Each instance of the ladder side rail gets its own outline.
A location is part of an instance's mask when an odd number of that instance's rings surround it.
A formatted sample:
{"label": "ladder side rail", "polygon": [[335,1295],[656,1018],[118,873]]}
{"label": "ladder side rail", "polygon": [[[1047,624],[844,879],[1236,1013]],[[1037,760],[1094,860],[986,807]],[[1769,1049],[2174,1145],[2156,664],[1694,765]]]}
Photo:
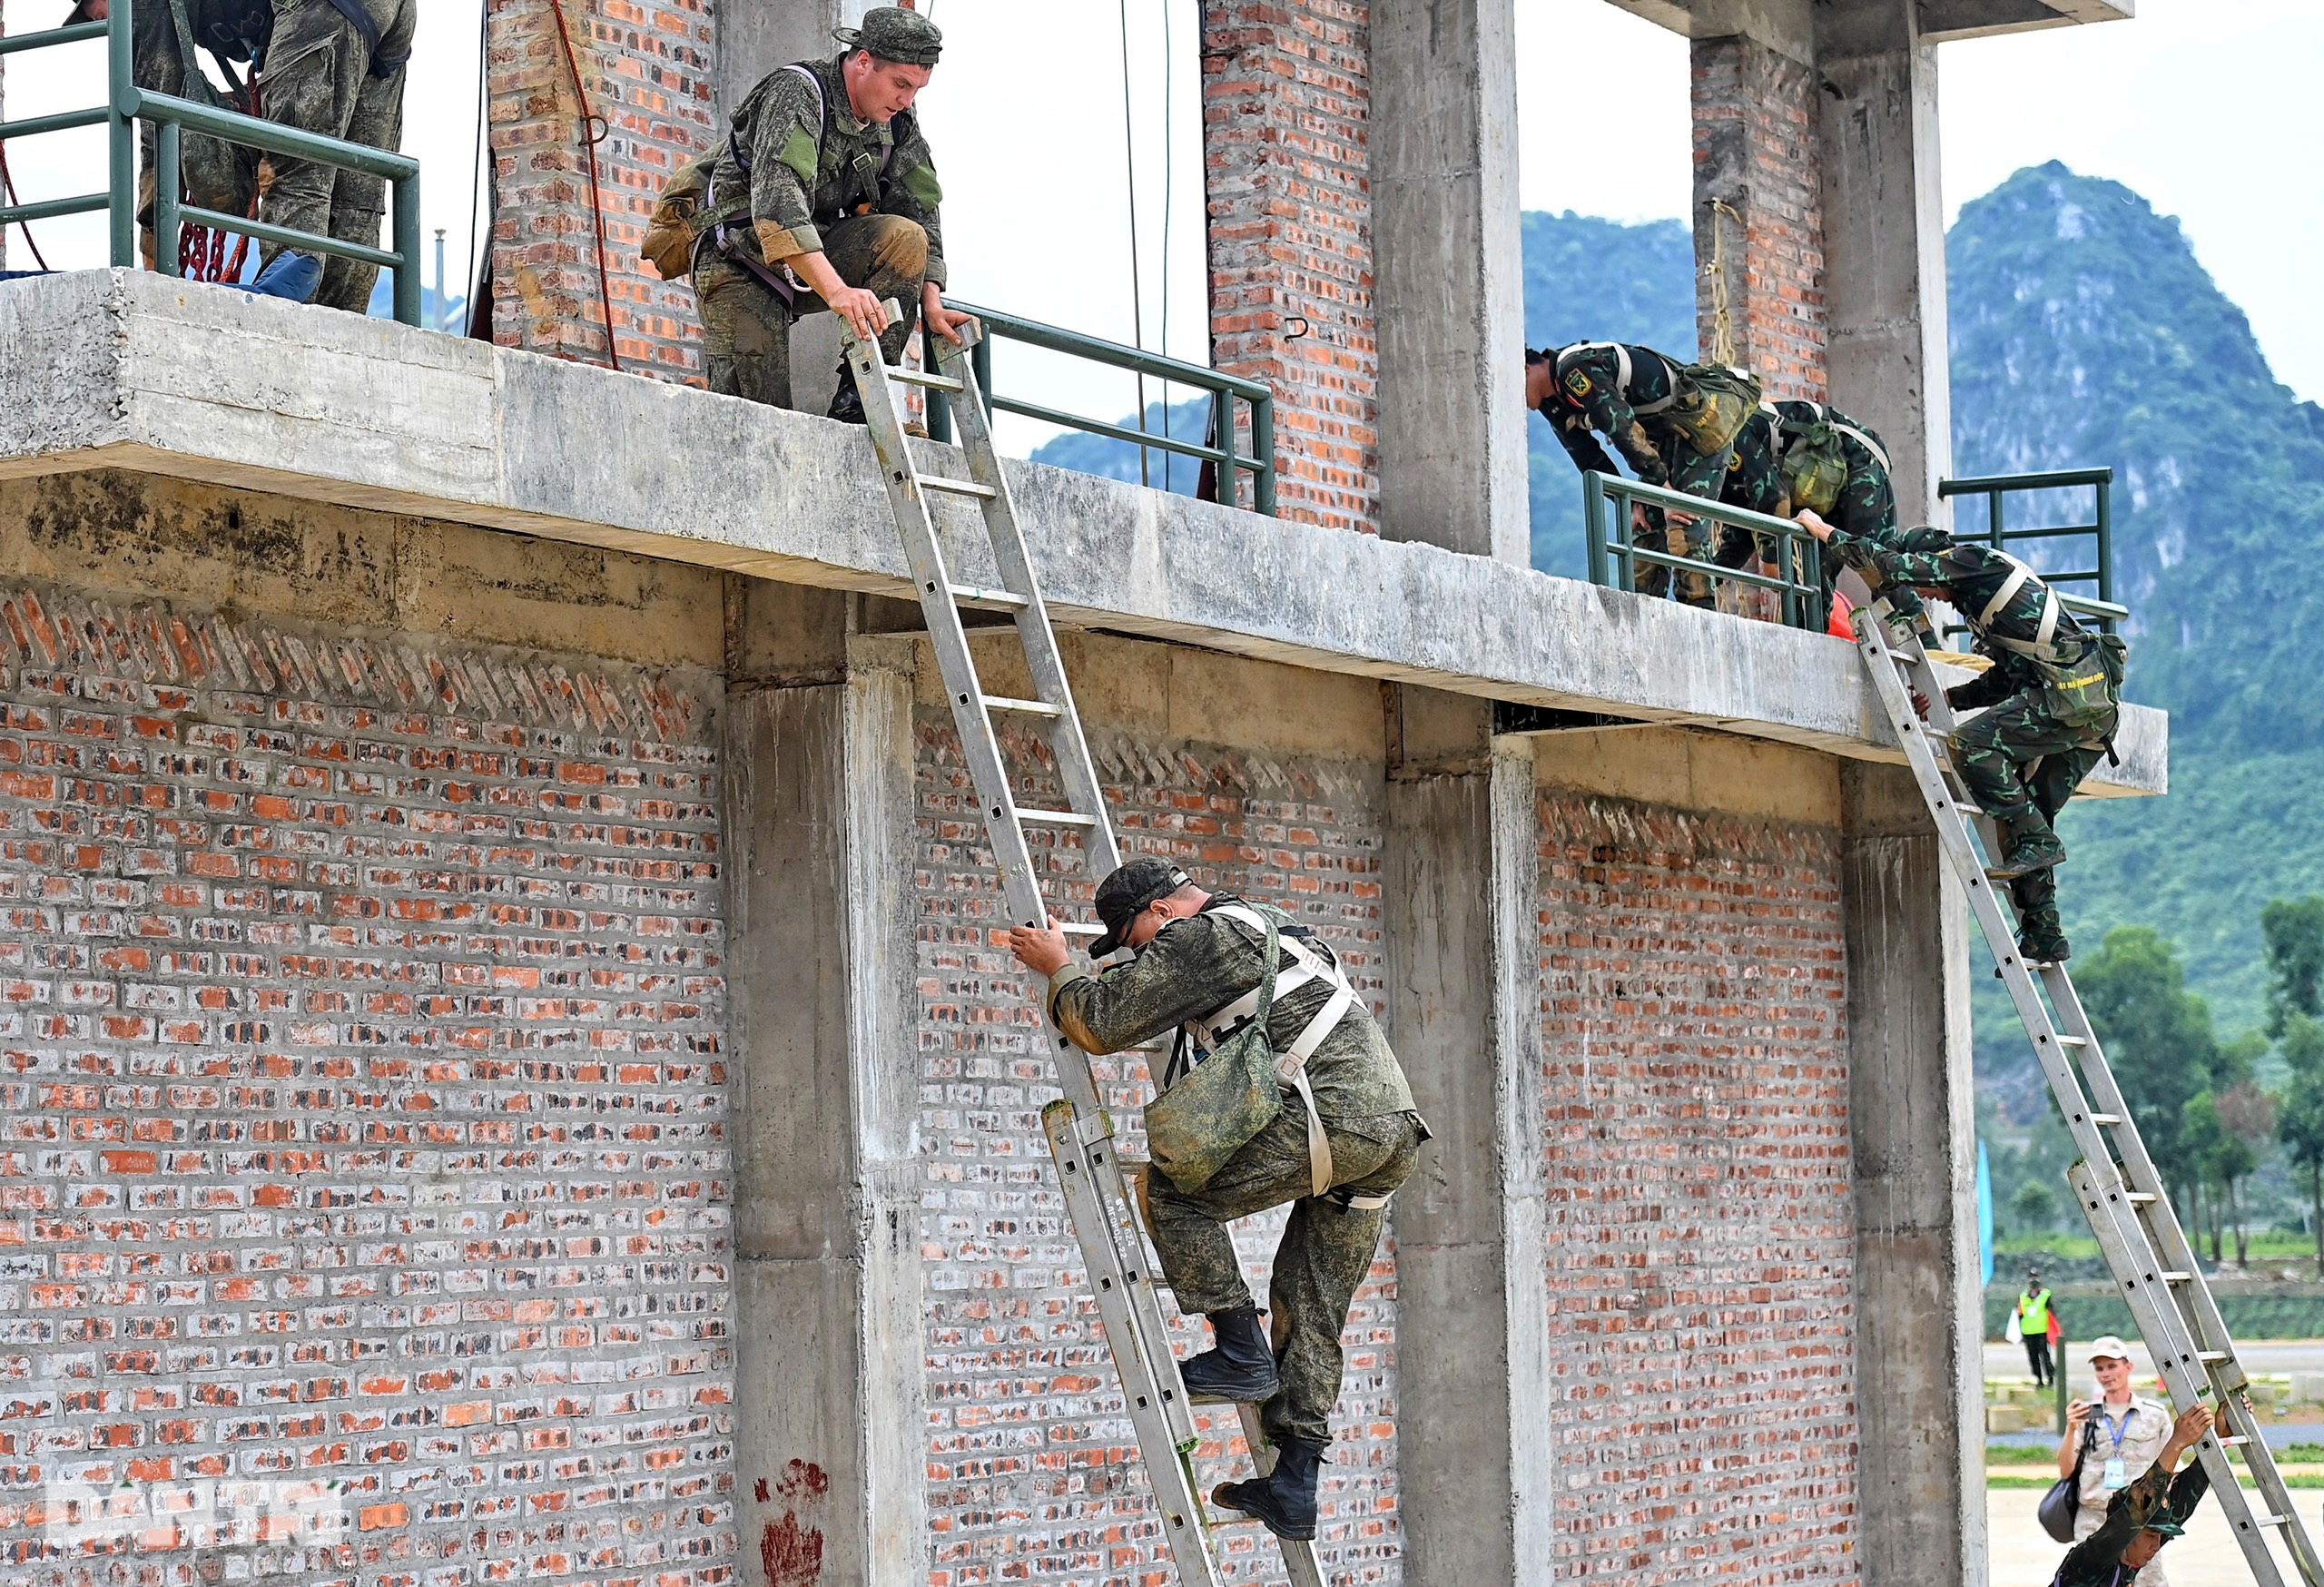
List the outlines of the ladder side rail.
{"label": "ladder side rail", "polygon": [[995,492],[981,504],[997,567],[1005,586],[1028,598],[1015,618],[1037,697],[1061,709],[1049,723],[1049,734],[1069,808],[1099,820],[1087,833],[1092,874],[1100,878],[1121,862],[1117,842],[1105,813],[1104,799],[1035,570],[1024,541],[1012,495],[993,441],[966,337],[961,345],[940,342],[938,358],[944,374],[961,382],[961,390],[952,394],[956,433],[973,478]]}
{"label": "ladder side rail", "polygon": [[[2175,1406],[2181,1410],[2209,1402],[2216,1415],[2238,1432],[2237,1417],[2250,1421],[2239,1404],[2230,1405],[2217,1399],[2155,1264],[2140,1259],[2143,1237],[2126,1232],[2118,1219],[2127,1207],[2101,1188],[2089,1162],[2081,1160],[2069,1170],[2069,1179],[2116,1277],[2118,1286],[2155,1356],[2155,1364]],[[2237,1473],[2215,1431],[2197,1444],[2197,1453],[2210,1474],[2211,1486],[2260,1587],[2282,1587],[2283,1579],[2260,1513],[2255,1513],[2242,1490]],[[2263,1513],[2280,1518],[2282,1530],[2290,1531],[2299,1524],[2289,1509]]]}

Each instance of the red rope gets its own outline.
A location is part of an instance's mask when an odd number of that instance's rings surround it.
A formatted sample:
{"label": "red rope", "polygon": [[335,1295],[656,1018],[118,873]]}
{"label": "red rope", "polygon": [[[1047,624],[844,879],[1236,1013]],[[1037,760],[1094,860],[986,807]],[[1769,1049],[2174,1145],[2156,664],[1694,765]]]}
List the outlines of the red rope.
{"label": "red rope", "polygon": [[600,189],[596,146],[608,134],[609,127],[604,117],[591,111],[560,0],[548,0],[581,113],[580,133],[586,153],[595,225],[596,270],[611,368],[622,370],[616,346],[614,319],[610,297],[603,205]]}
{"label": "red rope", "polygon": [[[0,190],[6,192],[8,203],[13,205],[20,202],[7,164],[4,145],[0,145]],[[27,223],[19,221],[18,226],[36,262],[42,270],[46,271],[49,267]]]}

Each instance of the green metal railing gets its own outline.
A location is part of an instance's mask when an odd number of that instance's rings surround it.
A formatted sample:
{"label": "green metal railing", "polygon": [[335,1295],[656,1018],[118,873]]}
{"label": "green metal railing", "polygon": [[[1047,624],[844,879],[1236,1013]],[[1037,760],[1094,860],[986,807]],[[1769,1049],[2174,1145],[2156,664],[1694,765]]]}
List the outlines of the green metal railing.
{"label": "green metal railing", "polygon": [[[1591,471],[1584,474],[1585,514],[1591,583],[1632,590],[1641,569],[1667,568],[1677,577],[1682,574],[1702,575],[1713,581],[1776,592],[1784,625],[1821,631],[1827,620],[1827,597],[1821,583],[1817,546],[1812,536],[1797,522],[1715,502],[1624,478]],[[1728,526],[1773,541],[1778,572],[1774,576],[1640,547],[1635,543],[1633,508],[1684,512],[1695,518],[1698,531],[1705,524]],[[1757,566],[1759,556],[1755,547],[1750,561]]]}
{"label": "green metal railing", "polygon": [[102,106],[0,123],[0,141],[99,125],[108,128],[108,185],[103,192],[0,207],[0,226],[103,210],[110,216],[110,263],[120,269],[137,264],[136,122],[155,125],[157,170],[177,172],[182,136],[186,130],[261,151],[315,162],[381,178],[391,186],[392,249],[385,250],[290,229],[183,203],[177,182],[156,182],[156,259],[162,274],[179,271],[178,227],[191,222],[319,254],[352,259],[392,270],[394,318],[417,327],[421,318],[419,162],[409,157],[302,131],[185,99],[139,89],[133,80],[131,27],[132,0],[112,0],[108,19],[0,37],[0,55],[99,38],[108,41],[108,103]]}
{"label": "green metal railing", "polygon": [[[2112,601],[2111,518],[2111,467],[2019,475],[1942,480],[1938,487],[1940,498],[1984,497],[1987,520],[1983,529],[1964,523],[1956,511],[1954,533],[1957,538],[1978,540],[2002,550],[2021,543],[2089,537],[2091,567],[2041,572],[2042,579],[2058,592],[2063,605],[2074,613],[2092,617],[2106,629],[2127,616],[2127,609]],[[2005,523],[2007,498],[2013,495],[2087,487],[2093,492],[2090,523],[2011,528]],[[2086,586],[2086,593],[2076,593],[2061,586]]]}
{"label": "green metal railing", "polygon": [[[1208,462],[1215,472],[1214,498],[1225,505],[1240,506],[1240,474],[1252,475],[1251,508],[1271,517],[1275,511],[1272,393],[1265,385],[1209,369],[982,307],[947,299],[947,307],[977,317],[986,334],[972,346],[971,363],[988,408]],[[1211,399],[1210,444],[1177,439],[993,393],[990,349],[995,336],[1207,391]],[[1251,456],[1236,452],[1236,400],[1248,404]],[[950,420],[940,402],[931,402],[928,413],[931,439],[950,441]]]}

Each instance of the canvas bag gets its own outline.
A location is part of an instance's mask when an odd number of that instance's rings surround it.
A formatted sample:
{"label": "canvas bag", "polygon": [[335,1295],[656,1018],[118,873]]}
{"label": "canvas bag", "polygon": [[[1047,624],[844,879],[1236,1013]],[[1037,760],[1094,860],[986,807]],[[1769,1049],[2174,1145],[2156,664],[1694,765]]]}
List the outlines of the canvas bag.
{"label": "canvas bag", "polygon": [[1757,379],[1724,364],[1691,364],[1676,370],[1676,399],[1660,416],[1680,431],[1701,456],[1713,457],[1728,449],[1762,402],[1761,388]]}
{"label": "canvas bag", "polygon": [[712,172],[720,151],[716,148],[685,164],[672,177],[658,197],[639,247],[639,253],[665,281],[676,281],[692,273],[696,245],[704,230]]}
{"label": "canvas bag", "polygon": [[2096,1439],[2096,1409],[2085,1422],[2073,1474],[2054,1482],[2037,1505],[2037,1519],[2046,1533],[2058,1543],[2070,1544],[2074,1542],[2074,1529],[2081,1501],[2079,1495],[2083,1464]]}
{"label": "canvas bag", "polygon": [[1197,1194],[1230,1158],[1270,1123],[1283,1105],[1276,1065],[1267,1030],[1276,981],[1280,943],[1278,928],[1267,918],[1256,1016],[1149,1103],[1144,1116],[1152,1160],[1179,1191]]}

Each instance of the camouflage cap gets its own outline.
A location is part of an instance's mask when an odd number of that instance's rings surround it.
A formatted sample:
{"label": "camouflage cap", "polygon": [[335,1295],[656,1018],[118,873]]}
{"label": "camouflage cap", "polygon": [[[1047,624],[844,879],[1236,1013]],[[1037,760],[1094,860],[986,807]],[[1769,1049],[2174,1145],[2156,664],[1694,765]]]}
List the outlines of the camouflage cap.
{"label": "camouflage cap", "polygon": [[849,50],[862,49],[880,58],[899,63],[931,67],[938,63],[942,43],[941,31],[920,13],[899,6],[886,5],[867,10],[858,26],[835,28],[833,36]]}
{"label": "camouflage cap", "polygon": [[1118,950],[1138,912],[1191,883],[1189,878],[1181,870],[1159,859],[1138,856],[1119,865],[1101,881],[1096,892],[1095,908],[1107,931],[1088,948],[1091,958],[1101,958]]}

